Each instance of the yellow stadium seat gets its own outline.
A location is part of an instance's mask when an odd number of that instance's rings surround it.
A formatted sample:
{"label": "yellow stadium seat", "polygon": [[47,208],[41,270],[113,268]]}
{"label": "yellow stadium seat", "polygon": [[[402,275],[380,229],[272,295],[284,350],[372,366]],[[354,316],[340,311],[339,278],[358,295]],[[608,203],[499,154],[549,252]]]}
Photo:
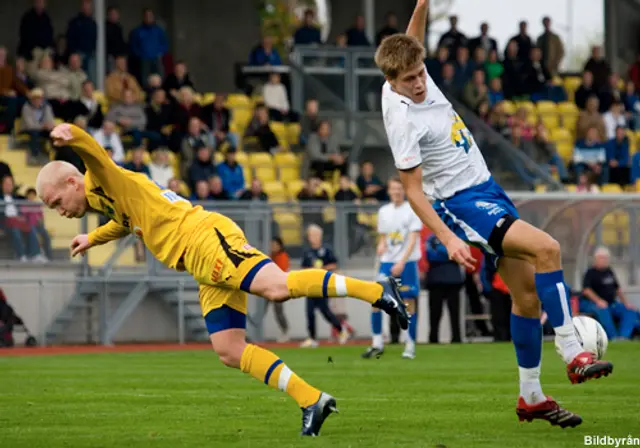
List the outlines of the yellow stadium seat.
{"label": "yellow stadium seat", "polygon": [[551,130],[559,128],[560,124],[560,122],[559,118],[557,114],[546,114],[542,115],[538,116],[539,119],[544,125],[547,129]]}
{"label": "yellow stadium seat", "polygon": [[249,165],[254,168],[263,167],[273,167],[273,159],[270,153],[262,152],[256,153],[249,153]]}
{"label": "yellow stadium seat", "polygon": [[296,145],[300,142],[301,127],[299,123],[291,123],[286,126],[287,134],[287,138],[289,145]]}
{"label": "yellow stadium seat", "polygon": [[280,228],[280,234],[285,245],[291,245],[298,246],[302,244],[302,222],[299,214],[288,212],[274,214],[274,218]]}
{"label": "yellow stadium seat", "polygon": [[582,82],[582,80],[580,77],[572,76],[567,76],[564,81],[564,87],[568,97],[568,101],[574,102],[575,96],[575,91],[578,89]]}
{"label": "yellow stadium seat", "polygon": [[546,185],[540,184],[535,186],[535,192],[538,193],[545,193],[547,190]]}
{"label": "yellow stadium seat", "polygon": [[287,149],[289,148],[289,144],[287,136],[287,131],[285,123],[271,121],[269,124],[272,131],[275,135],[278,141],[280,147]]}
{"label": "yellow stadium seat", "polygon": [[557,107],[558,113],[559,113],[563,115],[579,115],[579,110],[575,103],[567,101],[565,102],[558,103]]}
{"label": "yellow stadium seat", "polygon": [[565,186],[568,192],[574,192],[574,194],[577,190],[577,188],[575,184],[570,184]]}
{"label": "yellow stadium seat", "polygon": [[572,159],[573,155],[574,145],[571,143],[557,143],[556,146],[558,153],[565,162],[569,162]]}
{"label": "yellow stadium seat", "polygon": [[321,184],[320,188],[326,192],[329,198],[333,198],[335,192],[334,191],[334,187],[332,183],[325,181],[324,180]]}
{"label": "yellow stadium seat", "polygon": [[508,100],[505,100],[500,103],[503,110],[505,114],[509,115],[513,115],[516,111],[516,107],[514,103],[513,102]]}
{"label": "yellow stadium seat", "polygon": [[251,109],[253,106],[251,99],[247,95],[243,94],[229,94],[226,99],[225,103],[225,107],[233,109],[240,107],[245,108]]}
{"label": "yellow stadium seat", "polygon": [[221,152],[217,151],[214,154],[214,162],[216,165],[222,163],[224,160],[224,156]]}
{"label": "yellow stadium seat", "polygon": [[557,108],[556,103],[555,103],[551,101],[540,101],[535,104],[535,106],[538,113],[539,114],[545,114],[549,113],[553,114],[557,114]]}
{"label": "yellow stadium seat", "polygon": [[288,194],[290,199],[296,199],[299,193],[302,189],[306,183],[302,180],[298,179],[298,180],[287,181],[286,184]]}
{"label": "yellow stadium seat", "polygon": [[275,170],[273,166],[261,166],[255,168],[255,177],[264,183],[276,181],[276,174]]}
{"label": "yellow stadium seat", "polygon": [[245,188],[249,188],[253,179],[253,173],[250,167],[246,166],[243,166],[243,174],[245,182]]}
{"label": "yellow stadium seat", "polygon": [[246,152],[238,151],[236,154],[236,159],[237,163],[244,167],[249,167],[249,162],[248,164],[249,159],[248,155]]}
{"label": "yellow stadium seat", "polygon": [[267,195],[270,202],[286,202],[287,198],[286,190],[282,182],[276,181],[263,182],[263,190]]}
{"label": "yellow stadium seat", "polygon": [[287,167],[294,166],[296,167],[300,165],[300,159],[295,153],[286,151],[277,152],[274,156],[274,161],[277,167]]}
{"label": "yellow stadium seat", "polygon": [[203,106],[205,106],[211,104],[215,101],[215,93],[204,93],[202,96],[200,104]]}
{"label": "yellow stadium seat", "polygon": [[279,168],[279,175],[280,181],[285,182],[289,182],[301,179],[300,178],[300,169],[296,166],[286,166]]}
{"label": "yellow stadium seat", "polygon": [[551,129],[550,135],[550,139],[557,144],[573,144],[573,137],[571,133],[567,130],[562,128]]}
{"label": "yellow stadium seat", "polygon": [[605,193],[621,193],[623,192],[621,187],[617,184],[606,184],[602,186],[602,192]]}
{"label": "yellow stadium seat", "polygon": [[628,137],[629,143],[629,154],[632,155],[636,152],[637,148],[637,144],[636,133],[635,135],[633,131],[627,129],[626,132],[626,136]]}
{"label": "yellow stadium seat", "polygon": [[230,126],[232,131],[237,133],[241,136],[243,135],[253,116],[253,110],[248,107],[243,107],[239,108],[236,108],[231,111],[231,122]]}
{"label": "yellow stadium seat", "polygon": [[516,102],[516,108],[519,109],[524,108],[527,112],[527,114],[534,114],[536,109],[535,104],[530,101],[518,101],[520,102]]}
{"label": "yellow stadium seat", "polygon": [[552,78],[552,84],[555,86],[563,86],[563,80],[559,75],[558,77],[557,75]]}

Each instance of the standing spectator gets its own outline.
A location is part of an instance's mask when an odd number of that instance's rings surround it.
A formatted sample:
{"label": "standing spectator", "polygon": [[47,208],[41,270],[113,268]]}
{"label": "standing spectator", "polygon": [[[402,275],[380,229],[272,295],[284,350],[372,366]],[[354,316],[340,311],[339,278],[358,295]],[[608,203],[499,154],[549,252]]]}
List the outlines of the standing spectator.
{"label": "standing spectator", "polygon": [[447,47],[439,47],[436,54],[436,57],[427,59],[426,63],[427,71],[433,80],[436,85],[440,86],[442,83],[442,68],[447,62],[449,58],[449,51]]}
{"label": "standing spectator", "polygon": [[33,50],[37,49],[44,50],[50,49],[54,47],[53,28],[51,19],[45,8],[45,0],[33,0],[33,7],[24,14],[21,19],[19,31],[19,41],[18,54],[27,60],[33,59]]}
{"label": "standing spectator", "polygon": [[308,9],[304,11],[303,24],[294,32],[294,45],[318,45],[322,44],[320,30],[315,21],[315,15],[313,9]]}
{"label": "standing spectator", "polygon": [[123,146],[119,135],[116,130],[116,126],[114,122],[107,120],[105,120],[101,129],[97,130],[93,135],[94,139],[104,148],[112,151],[112,160],[120,165],[123,161],[124,163],[125,155]]}
{"label": "standing spectator", "polygon": [[524,95],[525,71],[525,63],[518,58],[519,51],[518,42],[515,40],[511,40],[508,44],[505,50],[505,58],[503,62],[504,71],[502,76],[504,92],[507,99],[511,99],[523,96]]}
{"label": "standing spectator", "polygon": [[151,174],[148,165],[144,163],[144,158],[145,152],[143,148],[137,148],[132,151],[131,156],[131,160],[123,164],[123,168],[133,172],[138,173],[144,174],[151,179]]}
{"label": "standing spectator", "polygon": [[449,17],[450,25],[450,29],[441,36],[438,43],[438,47],[444,47],[448,48],[450,61],[453,61],[458,54],[458,48],[467,47],[467,37],[457,29],[458,17],[454,15]]}
{"label": "standing spectator", "polygon": [[600,176],[607,158],[607,152],[606,145],[601,140],[597,128],[591,127],[587,130],[585,138],[576,142],[573,154],[573,160],[575,171],[578,176],[584,172],[591,172],[596,176]]}
{"label": "standing spectator", "polygon": [[17,115],[18,109],[24,101],[19,96],[25,97],[28,92],[27,87],[15,74],[13,67],[7,64],[7,52],[5,47],[0,46],[0,106],[4,107],[4,113],[0,115],[0,127],[4,127],[0,131],[9,132],[13,129],[14,121]]}
{"label": "standing spectator", "polygon": [[146,81],[149,75],[155,73],[162,76],[163,72],[162,57],[168,52],[168,41],[165,31],[156,23],[153,11],[147,7],[143,13],[143,23],[132,31],[129,42],[132,54],[137,58],[140,64],[140,79]]}
{"label": "standing spectator", "polygon": [[344,156],[341,152],[336,138],[331,129],[330,121],[321,122],[317,133],[311,136],[307,145],[307,156],[310,163],[310,171],[320,178],[326,178],[331,176],[335,170],[339,170],[342,174],[346,173],[346,161]]}
{"label": "standing spectator", "polygon": [[493,79],[502,77],[504,70],[503,64],[499,61],[498,56],[497,50],[491,50],[488,54],[487,60],[485,64],[485,69],[487,77],[488,82],[491,82]]}
{"label": "standing spectator", "polygon": [[258,66],[270,65],[273,66],[278,66],[283,65],[278,51],[273,46],[273,36],[265,35],[262,39],[261,44],[255,47],[252,51],[249,58],[249,65]]}
{"label": "standing spectator", "polygon": [[220,177],[215,175],[210,177],[208,181],[210,190],[210,194],[213,200],[229,200],[232,198],[229,194],[224,188],[224,186]]}
{"label": "standing spectator", "polygon": [[115,59],[120,56],[126,56],[128,52],[127,44],[124,38],[123,28],[120,22],[119,10],[116,7],[112,6],[107,9],[106,32],[107,71],[109,72],[115,67]]}
{"label": "standing spectator", "polygon": [[[271,242],[271,253],[270,257],[277,266],[284,272],[288,272],[290,268],[290,263],[289,256],[285,249],[283,241],[280,237],[274,237]],[[281,334],[277,341],[277,342],[284,343],[289,341],[288,330],[288,323],[283,308],[285,303],[281,302],[276,302],[266,301],[267,309],[272,302],[273,305],[274,313],[281,332]]]}
{"label": "standing spectator", "polygon": [[533,45],[532,39],[530,37],[527,33],[527,27],[528,25],[526,21],[521,21],[519,24],[519,33],[511,38],[509,42],[514,41],[518,44],[518,54],[517,56],[520,61],[525,62],[529,60],[530,54],[531,49]]}
{"label": "standing spectator", "polygon": [[78,100],[81,96],[83,84],[87,79],[87,74],[82,69],[81,63],[82,65],[81,55],[74,53],[69,56],[68,65],[66,68],[62,68],[62,72],[69,80],[69,98],[72,102]]}
{"label": "standing spectator", "polygon": [[268,196],[263,190],[262,184],[260,180],[256,178],[252,180],[250,189],[245,190],[239,197],[240,200],[261,201],[268,201]]}
{"label": "standing spectator", "polygon": [[163,188],[167,188],[170,180],[175,176],[173,167],[169,164],[169,152],[163,149],[159,149],[151,152],[151,161],[148,166],[151,179]]}
{"label": "standing spectator", "polygon": [[640,122],[638,119],[638,115],[640,112],[640,98],[636,92],[636,88],[633,81],[628,81],[626,84],[626,88],[625,93],[623,96],[623,100],[625,108],[625,114],[628,122],[632,130],[636,130],[640,128]]}
{"label": "standing spectator", "polygon": [[34,165],[39,164],[41,160],[47,157],[44,148],[43,141],[47,141],[49,133],[53,128],[55,124],[53,111],[50,105],[45,102],[43,89],[35,88],[29,93],[29,101],[23,105],[21,117],[22,119],[22,132],[30,137],[29,144],[30,151],[28,159],[28,165]]}
{"label": "standing spectator", "polygon": [[68,100],[70,96],[70,79],[60,70],[54,69],[52,58],[48,55],[44,55],[40,62],[39,68],[36,72],[34,78],[37,87],[41,89],[52,108],[56,117],[66,117],[66,108],[65,104]]}
{"label": "standing spectator", "polygon": [[385,16],[385,25],[377,32],[375,42],[378,47],[383,39],[389,36],[399,33],[400,31],[398,28],[398,20],[397,15],[393,12],[387,12]]}
{"label": "standing spectator", "polygon": [[488,31],[490,26],[485,22],[480,25],[480,35],[477,37],[469,40],[468,46],[471,53],[474,54],[477,48],[482,48],[485,50],[485,54],[489,55],[493,51],[497,51],[497,41],[489,36]]}
{"label": "standing spectator", "polygon": [[96,77],[95,56],[97,40],[97,25],[93,17],[93,8],[91,0],[82,0],[81,10],[77,16],[70,20],[67,30],[67,43],[69,54],[78,53],[82,59],[82,68],[92,81],[96,83]]}
{"label": "standing spectator", "polygon": [[386,190],[384,185],[378,176],[376,175],[373,163],[366,161],[361,165],[360,174],[356,180],[356,184],[361,194],[363,199],[382,201],[386,201],[388,199]]}
{"label": "standing spectator", "polygon": [[372,46],[366,34],[365,25],[365,19],[363,15],[357,15],[355,21],[354,26],[346,30],[347,42],[348,47],[360,46]]}
{"label": "standing spectator", "polygon": [[536,47],[532,47],[530,51],[530,58],[525,64],[524,72],[525,80],[524,92],[530,95],[532,101],[545,100],[551,100],[551,94],[550,90],[551,84],[551,75],[542,62],[542,53],[540,49]]}
{"label": "standing spectator", "polygon": [[[634,330],[640,330],[640,315],[634,305],[629,302],[618,281],[610,265],[610,251],[605,247],[600,247],[595,250],[593,264],[584,275],[582,294],[580,301],[580,311],[584,313],[595,314],[596,318],[602,325],[610,340],[618,338],[631,340]],[[619,327],[616,328],[613,318],[619,319]]]}
{"label": "standing spectator", "polygon": [[183,190],[183,186],[179,180],[175,178],[174,178],[169,181],[168,189],[181,196],[186,197]]}
{"label": "standing spectator", "polygon": [[144,101],[144,94],[137,80],[128,71],[126,56],[120,56],[115,59],[115,69],[106,77],[105,84],[106,96],[111,104],[119,103],[123,101],[123,95],[125,90],[132,90],[137,101],[140,102]]}
{"label": "standing spectator", "polygon": [[129,89],[124,91],[124,102],[111,107],[107,114],[106,119],[115,123],[120,127],[122,135],[127,136],[131,136],[133,139],[132,146],[138,148],[142,143],[143,131],[145,130],[147,118],[142,104],[136,103],[133,91]]}
{"label": "standing spectator", "polygon": [[559,36],[551,30],[551,19],[547,16],[542,19],[542,23],[545,31],[537,38],[536,46],[540,48],[542,52],[542,61],[544,66],[548,71],[552,77],[558,74],[560,65],[565,55],[564,46]]}
{"label": "standing spectator", "polygon": [[620,90],[618,86],[620,80],[617,73],[612,73],[609,77],[606,85],[599,90],[598,95],[600,102],[600,107],[599,109],[601,113],[605,113],[610,109],[612,104],[616,102],[622,102],[624,98],[624,92]]}
{"label": "standing spectator", "polygon": [[493,329],[494,341],[499,342],[506,342],[511,340],[510,323],[510,319],[512,304],[510,293],[508,288],[497,272],[494,263],[489,259],[485,258],[482,266],[480,275],[483,288],[483,294],[490,304],[491,322]]}
{"label": "standing spectator", "polygon": [[94,84],[89,80],[85,80],[82,84],[80,97],[75,101],[70,101],[68,109],[68,115],[69,119],[74,120],[79,116],[84,117],[87,121],[87,126],[92,132],[102,126],[104,119],[104,117],[101,106],[94,97]]}
{"label": "standing spectator", "polygon": [[588,99],[593,96],[597,96],[598,93],[594,87],[593,82],[593,75],[591,71],[585,70],[582,76],[582,83],[576,91],[574,96],[576,105],[579,109],[584,110]]}
{"label": "standing spectator", "polygon": [[191,189],[194,189],[197,181],[207,181],[212,176],[217,174],[216,168],[212,161],[212,153],[210,148],[204,146],[197,149],[195,160],[189,168],[188,173],[188,180],[189,180]]}
{"label": "standing spectator", "polygon": [[[464,288],[469,307],[470,313],[474,315],[482,315],[485,311],[482,303],[478,286],[480,285],[480,270],[484,260],[484,256],[481,250],[474,246],[470,246],[472,257],[476,260],[474,269],[466,268],[464,275]],[[481,336],[486,337],[491,335],[485,320],[481,319],[476,319],[472,321],[475,331],[479,332]]]}
{"label": "standing spectator", "polygon": [[490,80],[490,87],[488,93],[488,98],[490,107],[493,107],[497,104],[501,102],[505,99],[504,93],[502,89],[502,82],[501,78],[497,77]]}
{"label": "standing spectator", "polygon": [[49,261],[53,259],[53,253],[50,236],[44,224],[44,216],[42,203],[38,199],[36,191],[33,187],[26,190],[26,200],[35,203],[32,205],[24,206],[21,211],[27,222],[35,232],[39,240],[42,252],[43,250],[45,255],[40,258],[43,261]]}
{"label": "standing spectator", "polygon": [[319,114],[319,104],[317,100],[313,99],[306,100],[305,111],[300,120],[301,127],[300,144],[305,146],[311,134],[316,133],[321,121]]}
{"label": "standing spectator", "polygon": [[280,122],[285,121],[297,121],[298,118],[296,113],[291,110],[287,91],[285,87],[281,82],[281,78],[279,73],[275,72],[270,74],[268,83],[264,85],[263,95],[265,104],[269,110],[269,115],[271,120]]}
{"label": "standing spectator", "polygon": [[585,64],[584,71],[590,71],[593,75],[593,86],[596,91],[600,91],[607,83],[608,78],[611,73],[611,69],[609,64],[603,56],[601,47],[596,45],[592,47],[592,54],[590,58]]}
{"label": "standing spectator", "polygon": [[469,50],[465,47],[460,47],[457,52],[455,64],[455,70],[454,81],[458,90],[458,91],[462,91],[468,81],[472,79],[474,68],[474,64],[469,59]]}
{"label": "standing spectator", "polygon": [[217,166],[217,171],[222,181],[225,190],[233,197],[237,197],[238,194],[241,193],[245,186],[245,182],[243,168],[237,161],[236,152],[235,148],[231,147],[227,151],[225,155],[225,160]]}
{"label": "standing spectator", "polygon": [[590,96],[587,101],[585,110],[580,111],[576,126],[576,137],[578,140],[583,139],[586,137],[587,130],[592,127],[596,128],[598,135],[598,140],[606,139],[607,132],[602,115],[599,112],[599,101],[597,96]]}
{"label": "standing spectator", "polygon": [[446,248],[433,234],[427,241],[427,257],[429,264],[429,270],[427,274],[426,286],[429,292],[430,331],[429,342],[435,344],[439,343],[439,329],[443,306],[446,300],[449,311],[451,325],[452,343],[461,343],[460,320],[460,291],[464,283],[464,279],[461,266],[449,259]]}
{"label": "standing spectator", "polygon": [[480,104],[484,102],[488,102],[489,100],[487,85],[485,83],[485,73],[483,68],[477,68],[473,73],[472,80],[468,81],[464,89],[463,100],[467,106],[477,113],[479,109]]}
{"label": "standing spectator", "polygon": [[245,137],[253,137],[257,138],[260,150],[267,152],[277,152],[279,149],[279,143],[269,124],[269,117],[268,110],[264,104],[260,104],[256,106],[253,118],[245,132]]}
{"label": "standing spectator", "polygon": [[148,139],[148,150],[153,151],[162,146],[166,146],[170,132],[169,126],[172,118],[172,113],[170,105],[166,101],[166,92],[162,89],[156,89],[151,96],[151,100],[145,109],[146,121],[146,128],[145,135]]}
{"label": "standing spectator", "polygon": [[615,139],[618,128],[622,128],[624,132],[627,127],[627,122],[624,113],[624,107],[622,103],[618,102],[614,102],[608,111],[602,115],[605,128],[605,133],[602,138],[607,141]]}
{"label": "standing spectator", "polygon": [[183,61],[177,61],[174,67],[174,71],[165,78],[162,88],[174,98],[177,98],[179,92],[182,87],[189,87],[194,90],[196,90],[188,72],[186,63]]}
{"label": "standing spectator", "polygon": [[629,140],[626,134],[625,128],[621,127],[617,127],[615,133],[615,137],[607,142],[607,169],[604,173],[608,174],[605,179],[605,183],[616,183],[622,186],[628,185],[630,178],[630,171],[629,164],[630,160],[629,147]]}
{"label": "standing spectator", "polygon": [[238,147],[238,140],[236,135],[230,132],[231,112],[224,106],[225,100],[225,95],[221,93],[217,94],[213,103],[202,108],[202,115],[204,124],[209,128],[214,138],[214,144],[216,148],[219,148],[222,143],[227,139],[233,147]]}
{"label": "standing spectator", "polygon": [[[196,117],[192,117],[189,121],[187,132],[182,141],[180,153],[183,169],[186,170],[190,167],[196,154],[200,148],[213,148],[213,140],[210,134],[209,134],[203,129],[201,121]],[[183,177],[187,175],[187,171],[183,171]]]}

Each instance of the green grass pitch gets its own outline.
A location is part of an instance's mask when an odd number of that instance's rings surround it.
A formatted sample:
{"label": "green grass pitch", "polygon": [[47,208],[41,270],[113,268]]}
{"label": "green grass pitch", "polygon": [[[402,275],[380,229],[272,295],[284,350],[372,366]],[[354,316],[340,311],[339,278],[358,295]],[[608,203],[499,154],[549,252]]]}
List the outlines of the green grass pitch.
{"label": "green grass pitch", "polygon": [[384,356],[377,360],[363,360],[358,356],[364,347],[325,347],[314,350],[282,349],[276,351],[298,375],[337,398],[340,413],[327,419],[319,438],[302,439],[299,434],[302,416],[292,399],[233,369],[222,366],[211,351],[147,352],[0,358],[0,448],[109,447],[381,447],[583,447],[584,435],[640,436],[640,344],[628,342],[611,344],[607,356],[616,366],[611,377],[571,386],[552,344],[544,344],[542,389],[585,420],[579,428],[562,430],[545,422],[519,423],[514,411],[518,388],[514,350],[510,344],[480,344],[449,346],[419,346],[415,361],[400,359],[401,347],[388,347]]}

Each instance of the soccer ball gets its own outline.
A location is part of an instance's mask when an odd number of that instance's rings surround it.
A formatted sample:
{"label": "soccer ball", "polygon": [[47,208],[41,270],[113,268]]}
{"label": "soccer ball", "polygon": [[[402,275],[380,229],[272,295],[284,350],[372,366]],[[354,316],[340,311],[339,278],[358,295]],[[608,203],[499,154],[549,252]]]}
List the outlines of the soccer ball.
{"label": "soccer ball", "polygon": [[[608,345],[608,338],[602,326],[593,318],[586,316],[574,316],[573,321],[574,329],[579,342],[581,343],[585,351],[592,353],[597,359],[601,359],[605,355]],[[556,338],[556,349],[560,356],[562,352]]]}

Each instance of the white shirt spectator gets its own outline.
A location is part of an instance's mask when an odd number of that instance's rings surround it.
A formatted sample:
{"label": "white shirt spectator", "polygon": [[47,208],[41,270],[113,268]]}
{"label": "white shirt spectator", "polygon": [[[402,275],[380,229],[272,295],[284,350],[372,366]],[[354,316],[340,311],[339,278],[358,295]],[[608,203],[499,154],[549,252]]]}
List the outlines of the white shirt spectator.
{"label": "white shirt spectator", "polygon": [[278,84],[268,83],[264,85],[263,96],[265,104],[269,109],[274,109],[280,111],[288,112],[290,110],[290,106],[285,86],[281,83]]}
{"label": "white shirt spectator", "polygon": [[170,180],[175,176],[174,172],[172,167],[168,165],[157,164],[151,161],[148,166],[150,171],[151,179],[163,188],[167,188]]}
{"label": "white shirt spectator", "polygon": [[18,216],[18,209],[14,202],[13,197],[10,195],[4,195],[5,209],[5,216],[8,218],[14,218]]}
{"label": "white shirt spectator", "polygon": [[610,111],[603,114],[603,119],[605,127],[606,135],[606,139],[609,140],[614,139],[616,135],[616,127],[622,127],[626,128],[627,124],[624,115],[620,114],[617,117]]}
{"label": "white shirt spectator", "polygon": [[[407,249],[407,245],[409,241],[409,235],[413,232],[420,232],[422,228],[422,223],[411,207],[409,203],[405,201],[402,205],[398,206],[392,203],[387,204],[381,207],[378,214],[378,233],[385,236],[387,249],[385,253],[381,255],[380,262],[385,263],[395,263],[401,260]],[[407,261],[418,261],[421,257],[419,241],[415,245]]]}
{"label": "white shirt spectator", "polygon": [[125,159],[125,152],[119,135],[114,132],[109,135],[105,135],[105,134],[101,128],[94,133],[93,137],[102,147],[106,148],[110,148],[113,152],[113,158],[114,162],[118,163],[122,163]]}

